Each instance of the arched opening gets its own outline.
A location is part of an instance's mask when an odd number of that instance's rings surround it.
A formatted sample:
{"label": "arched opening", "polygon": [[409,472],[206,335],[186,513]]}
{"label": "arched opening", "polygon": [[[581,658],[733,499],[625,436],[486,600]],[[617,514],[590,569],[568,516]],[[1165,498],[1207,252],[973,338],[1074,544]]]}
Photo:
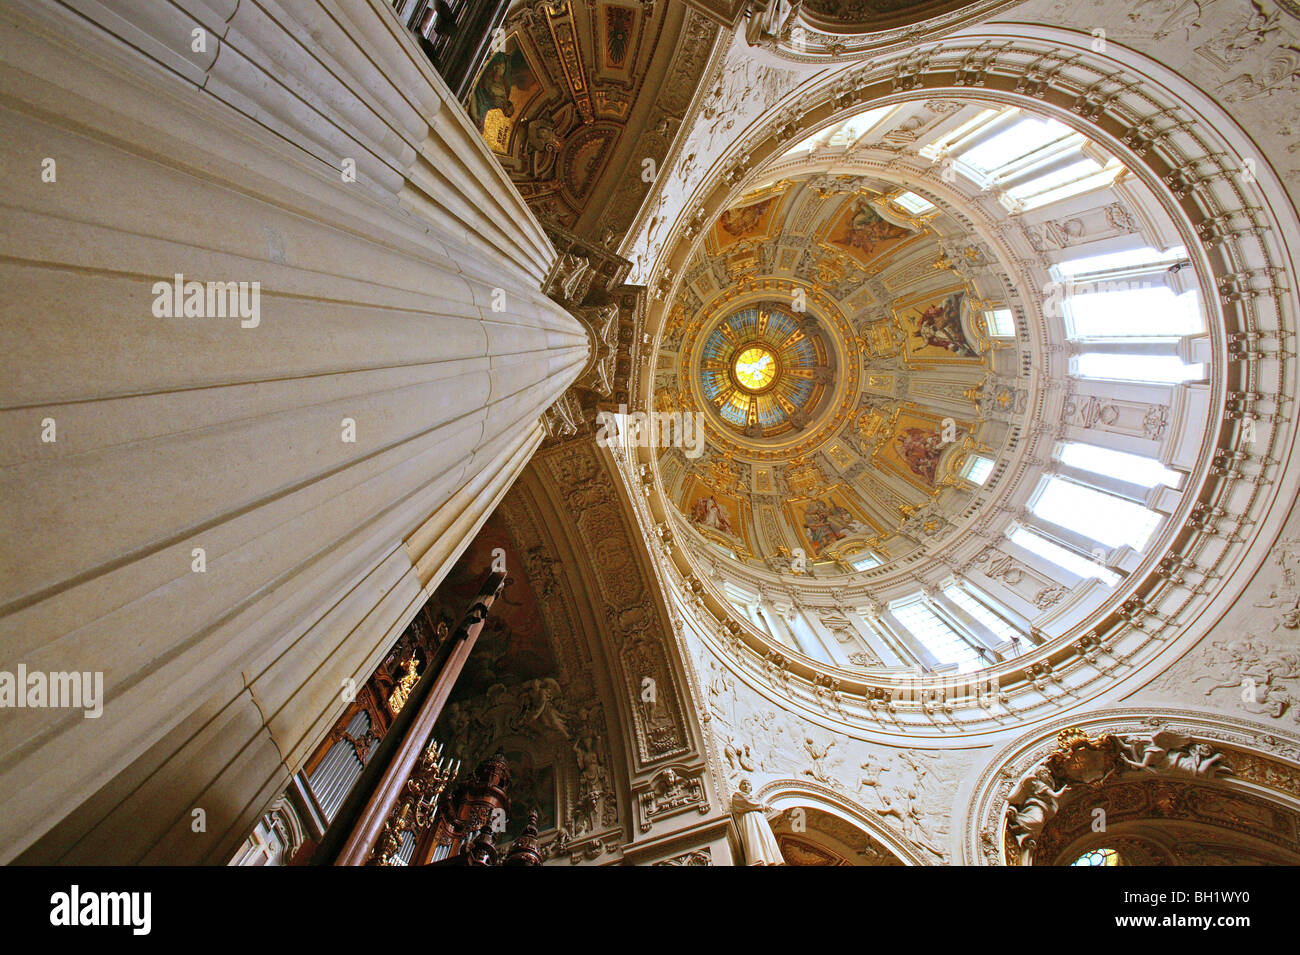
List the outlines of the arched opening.
{"label": "arched opening", "polygon": [[842,817],[813,806],[795,806],[785,810],[773,824],[773,831],[786,864],[793,866],[897,866],[905,864],[869,832]]}
{"label": "arched opening", "polygon": [[1148,865],[1300,865],[1300,801],[1296,797],[1297,768],[1283,761],[1206,735],[1165,729],[1132,733],[1072,727],[1057,733],[1055,748],[1025,771],[1010,791],[1005,805],[1002,843],[1006,860],[1011,864],[1086,867]]}
{"label": "arched opening", "polygon": [[898,837],[904,826],[892,828],[884,822],[885,817],[874,818],[859,805],[830,789],[811,782],[788,779],[771,781],[756,792],[758,800],[777,812],[771,819],[771,827],[785,864],[795,866],[889,866],[930,864],[934,859],[924,855],[911,840],[918,834],[910,830],[907,838]]}

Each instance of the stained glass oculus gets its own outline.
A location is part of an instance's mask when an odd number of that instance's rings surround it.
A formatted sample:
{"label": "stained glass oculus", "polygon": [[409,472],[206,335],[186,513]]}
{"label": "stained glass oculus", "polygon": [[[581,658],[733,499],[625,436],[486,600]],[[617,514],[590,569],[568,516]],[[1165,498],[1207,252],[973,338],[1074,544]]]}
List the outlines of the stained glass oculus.
{"label": "stained glass oculus", "polygon": [[806,314],[796,314],[780,303],[763,302],[746,306],[729,315],[707,335],[701,347],[697,375],[702,394],[727,424],[749,437],[773,437],[804,427],[816,410],[832,377],[827,359],[827,349],[814,318]]}
{"label": "stained glass oculus", "polygon": [[734,363],[734,371],[737,382],[742,389],[756,393],[765,390],[775,379],[778,367],[775,354],[769,349],[760,345],[754,345],[740,351]]}

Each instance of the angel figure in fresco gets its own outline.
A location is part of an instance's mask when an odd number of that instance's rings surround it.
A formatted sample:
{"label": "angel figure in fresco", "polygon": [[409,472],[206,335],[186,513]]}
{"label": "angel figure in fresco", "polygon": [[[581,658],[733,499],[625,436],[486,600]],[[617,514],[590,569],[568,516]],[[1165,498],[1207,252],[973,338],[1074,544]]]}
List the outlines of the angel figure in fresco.
{"label": "angel figure in fresco", "polygon": [[760,220],[773,200],[770,199],[756,203],[737,209],[728,209],[720,215],[719,222],[723,230],[729,235],[739,238],[756,228]]}
{"label": "angel figure in fresco", "polygon": [[826,546],[848,536],[837,528],[829,506],[824,502],[814,500],[806,507],[804,518],[804,526],[815,551],[819,552]]}
{"label": "angel figure in fresco", "polygon": [[692,505],[691,514],[691,520],[695,523],[734,536],[735,532],[729,518],[728,512],[725,506],[718,503],[713,495],[709,495],[698,500]]}
{"label": "angel figure in fresco", "polygon": [[834,240],[839,244],[858,249],[869,256],[878,246],[886,242],[909,237],[912,233],[908,230],[884,219],[877,211],[864,200],[859,199],[856,204],[849,218],[847,231],[844,237]]}
{"label": "angel figure in fresco", "polygon": [[899,455],[908,466],[911,471],[930,485],[935,484],[939,459],[942,448],[942,440],[938,431],[913,427],[904,429],[895,437],[895,447]]}
{"label": "angel figure in fresco", "polygon": [[866,532],[869,528],[860,521],[856,519],[848,509],[841,505],[835,505],[829,509],[829,517],[831,528],[842,536],[847,536]]}
{"label": "angel figure in fresco", "polygon": [[522,52],[516,49],[509,53],[502,51],[494,53],[489,59],[470,96],[469,111],[472,119],[480,132],[485,132],[486,115],[493,109],[499,109],[507,117],[513,116],[515,107],[510,95],[514,87],[525,89],[532,84]]}
{"label": "angel figure in fresco", "polygon": [[913,336],[920,339],[924,345],[943,349],[964,357],[976,357],[978,353],[970,344],[962,328],[960,318],[964,294],[959,292],[951,295],[942,303],[929,306],[919,314]]}

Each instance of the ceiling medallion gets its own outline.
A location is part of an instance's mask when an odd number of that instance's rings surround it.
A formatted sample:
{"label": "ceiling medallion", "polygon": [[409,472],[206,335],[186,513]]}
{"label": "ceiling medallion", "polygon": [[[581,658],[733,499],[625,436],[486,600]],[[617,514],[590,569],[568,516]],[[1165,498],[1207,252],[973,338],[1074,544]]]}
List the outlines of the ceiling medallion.
{"label": "ceiling medallion", "polygon": [[774,384],[779,373],[780,364],[777,355],[763,343],[750,343],[740,348],[732,365],[732,377],[739,388],[752,394],[763,394]]}
{"label": "ceiling medallion", "polygon": [[[706,411],[705,434],[720,453],[756,460],[784,460],[812,452],[827,440],[848,417],[859,379],[859,344],[837,305],[815,288],[779,281],[739,282],[686,322],[680,351],[690,357],[680,362],[678,393]],[[775,355],[775,372],[765,388],[753,389],[765,365],[746,369],[744,378],[737,376],[737,360],[753,346],[766,349]],[[668,389],[661,389],[655,401],[665,398]],[[806,307],[797,311],[792,300]]]}
{"label": "ceiling medallion", "polygon": [[831,355],[816,320],[776,301],[759,301],[734,308],[704,336],[695,382],[706,403],[732,431],[746,438],[768,438],[801,432],[824,404],[824,396],[832,384]]}

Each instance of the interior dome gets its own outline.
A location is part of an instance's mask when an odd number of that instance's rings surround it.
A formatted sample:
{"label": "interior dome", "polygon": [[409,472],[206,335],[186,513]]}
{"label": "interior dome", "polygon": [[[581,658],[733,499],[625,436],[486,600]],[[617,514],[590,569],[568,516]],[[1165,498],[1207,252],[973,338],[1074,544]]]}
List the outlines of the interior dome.
{"label": "interior dome", "polygon": [[801,8],[808,23],[831,32],[865,33],[916,25],[936,17],[973,5],[971,0],[861,0],[805,0]]}
{"label": "interior dome", "polygon": [[1105,147],[1056,113],[965,96],[902,101],[840,114],[791,142],[742,181],[692,244],[653,359],[654,403],[659,412],[700,412],[704,448],[659,447],[656,461],[662,488],[677,514],[676,537],[740,618],[783,648],[836,666],[970,670],[996,665],[1069,633],[1122,602],[1128,580],[1148,571],[1190,505],[1187,490],[1206,466],[1205,440],[1214,370],[1213,319],[1180,232],[1162,198]]}
{"label": "interior dome", "polygon": [[[821,576],[850,573],[912,550],[898,538],[904,520],[925,506],[961,510],[975,457],[1000,451],[1009,436],[1005,424],[980,421],[981,386],[993,372],[999,351],[1015,352],[1014,342],[992,338],[979,294],[960,274],[947,268],[941,242],[962,226],[934,207],[909,212],[903,191],[870,177],[807,175],[787,178],[744,195],[720,214],[707,242],[692,263],[693,287],[711,296],[665,340],[662,363],[677,369],[674,382],[660,393],[660,406],[702,408],[706,413],[707,463],[688,474],[686,456],[666,448],[680,510],[703,536],[733,556],[779,561]],[[899,273],[921,279],[902,286]],[[883,275],[903,292],[895,295]]]}

